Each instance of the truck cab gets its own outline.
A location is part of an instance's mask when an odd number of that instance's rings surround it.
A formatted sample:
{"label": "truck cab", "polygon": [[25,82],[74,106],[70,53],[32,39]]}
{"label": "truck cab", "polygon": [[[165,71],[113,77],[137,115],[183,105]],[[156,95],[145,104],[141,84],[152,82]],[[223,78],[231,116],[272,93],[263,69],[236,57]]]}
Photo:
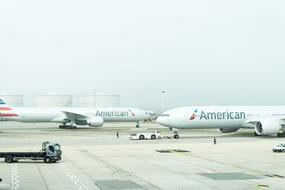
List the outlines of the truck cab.
{"label": "truck cab", "polygon": [[42,144],[42,148],[41,153],[42,151],[44,155],[45,154],[44,158],[44,162],[47,162],[45,163],[60,161],[61,159],[61,157],[62,153],[60,145],[56,143],[44,142]]}

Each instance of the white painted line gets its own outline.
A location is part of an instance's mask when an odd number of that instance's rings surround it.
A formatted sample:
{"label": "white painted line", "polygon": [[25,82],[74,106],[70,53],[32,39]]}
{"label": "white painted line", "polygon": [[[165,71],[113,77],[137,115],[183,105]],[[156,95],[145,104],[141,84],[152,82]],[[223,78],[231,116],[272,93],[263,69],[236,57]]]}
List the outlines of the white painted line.
{"label": "white painted line", "polygon": [[59,163],[59,165],[66,175],[73,183],[74,185],[78,187],[79,190],[90,190],[81,182],[80,181],[76,175],[70,171],[68,171],[65,165],[61,163],[60,165]]}
{"label": "white painted line", "polygon": [[12,165],[12,177],[11,175],[12,179],[12,185],[11,190],[18,190],[20,186],[20,182],[18,173],[18,169],[17,165],[13,164]]}
{"label": "white painted line", "polygon": [[14,177],[13,179],[14,173],[13,175],[14,168],[13,170],[14,166],[12,163],[11,168],[11,190],[14,190]]}

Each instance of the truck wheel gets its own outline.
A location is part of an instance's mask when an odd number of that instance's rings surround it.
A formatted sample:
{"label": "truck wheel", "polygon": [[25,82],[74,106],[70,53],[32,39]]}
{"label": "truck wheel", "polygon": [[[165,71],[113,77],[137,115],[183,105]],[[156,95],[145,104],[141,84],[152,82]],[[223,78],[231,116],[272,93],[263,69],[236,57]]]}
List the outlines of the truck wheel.
{"label": "truck wheel", "polygon": [[50,163],[51,162],[51,158],[48,156],[47,155],[44,159],[45,164],[46,163]]}
{"label": "truck wheel", "polygon": [[179,135],[174,135],[174,139],[179,139]]}
{"label": "truck wheel", "polygon": [[156,137],[155,135],[151,135],[151,139],[153,140],[157,138]]}
{"label": "truck wheel", "polygon": [[13,156],[9,155],[5,158],[5,162],[10,163],[14,162],[13,161]]}
{"label": "truck wheel", "polygon": [[140,140],[144,140],[145,139],[144,135],[140,135],[139,138]]}

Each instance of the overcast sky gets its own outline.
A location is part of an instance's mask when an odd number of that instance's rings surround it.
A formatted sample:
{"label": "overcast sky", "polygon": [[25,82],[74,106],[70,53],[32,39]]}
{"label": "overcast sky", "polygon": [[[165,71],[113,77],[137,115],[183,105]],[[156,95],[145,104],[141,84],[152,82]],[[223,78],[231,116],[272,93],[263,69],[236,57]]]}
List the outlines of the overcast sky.
{"label": "overcast sky", "polygon": [[13,93],[29,95],[34,94],[54,93],[65,94],[84,94],[94,92],[117,93],[121,95],[121,105],[126,106],[136,106],[147,109],[159,109],[161,105],[161,90],[165,90],[166,108],[189,105],[285,105],[285,0],[279,0],[180,0],[79,0],[51,0],[47,1],[33,0],[0,0],[0,45],[1,83],[0,93]]}

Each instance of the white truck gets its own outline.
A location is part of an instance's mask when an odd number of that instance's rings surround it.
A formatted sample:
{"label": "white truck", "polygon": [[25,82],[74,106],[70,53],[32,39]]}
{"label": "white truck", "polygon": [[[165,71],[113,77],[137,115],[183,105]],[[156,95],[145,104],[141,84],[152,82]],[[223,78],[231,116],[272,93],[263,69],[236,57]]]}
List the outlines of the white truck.
{"label": "white truck", "polygon": [[151,140],[160,139],[161,137],[161,132],[156,130],[152,131],[134,131],[130,132],[130,139],[133,140]]}
{"label": "white truck", "polygon": [[274,147],[273,148],[273,152],[285,152],[285,144],[282,144],[282,143],[278,145]]}

